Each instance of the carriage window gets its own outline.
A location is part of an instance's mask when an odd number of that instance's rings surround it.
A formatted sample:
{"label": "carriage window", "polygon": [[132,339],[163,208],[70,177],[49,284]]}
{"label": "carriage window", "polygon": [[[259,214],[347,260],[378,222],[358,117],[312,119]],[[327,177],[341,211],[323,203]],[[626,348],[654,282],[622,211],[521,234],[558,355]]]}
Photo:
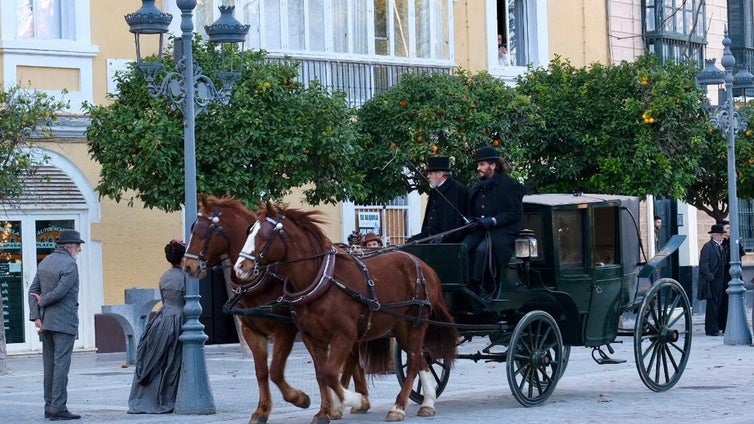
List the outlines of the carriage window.
{"label": "carriage window", "polygon": [[594,209],[594,217],[595,245],[593,251],[593,261],[597,266],[611,264],[615,264],[617,255],[617,224],[616,219],[618,212],[616,207],[603,207]]}
{"label": "carriage window", "polygon": [[583,236],[582,211],[559,211],[555,213],[553,217],[556,231],[558,254],[561,267],[571,267],[569,268],[583,267]]}

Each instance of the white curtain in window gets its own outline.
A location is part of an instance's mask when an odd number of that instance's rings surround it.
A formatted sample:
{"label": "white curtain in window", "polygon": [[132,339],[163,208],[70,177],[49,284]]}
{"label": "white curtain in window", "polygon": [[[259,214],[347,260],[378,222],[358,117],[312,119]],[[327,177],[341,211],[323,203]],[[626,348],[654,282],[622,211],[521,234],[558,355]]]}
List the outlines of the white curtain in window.
{"label": "white curtain in window", "polygon": [[309,20],[308,24],[309,30],[309,50],[323,52],[325,51],[325,25],[324,12],[325,14],[323,0],[309,0]]}
{"label": "white curtain in window", "polygon": [[[205,37],[207,36],[205,26],[211,25],[214,21],[214,11],[217,10],[214,5],[215,1],[213,0],[198,0],[194,12],[194,21],[195,31]],[[221,4],[218,0],[218,6]]]}
{"label": "white curtain in window", "polygon": [[[74,38],[73,30],[74,5],[73,0],[17,0],[17,37],[22,38],[53,39],[70,39]],[[66,21],[62,21],[65,15]]]}
{"label": "white curtain in window", "polygon": [[305,19],[304,0],[288,0],[288,8],[287,12],[288,22],[288,48],[294,50],[305,50]]}
{"label": "white curtain in window", "polygon": [[332,26],[333,50],[336,52],[349,53],[349,32],[348,28],[349,12],[349,0],[332,0]]}
{"label": "white curtain in window", "polygon": [[353,3],[351,6],[351,19],[353,23],[352,37],[353,43],[353,53],[360,54],[368,54],[369,45],[368,32],[369,13],[368,12],[371,1],[367,0],[362,0]]}
{"label": "white curtain in window", "polygon": [[437,3],[442,1],[440,0],[415,0],[415,26],[416,48],[416,57],[423,58],[431,58],[431,47],[433,37],[431,24],[432,20],[431,11],[432,3]]}
{"label": "white curtain in window", "polygon": [[281,29],[280,0],[264,0],[264,10],[263,14],[264,18],[264,24],[263,37],[264,47],[269,49],[278,50],[281,48]]}
{"label": "white curtain in window", "polygon": [[250,48],[261,49],[261,35],[260,30],[261,26],[259,6],[260,8],[259,0],[236,0],[236,16],[239,21],[244,24],[249,24],[250,26],[246,39],[246,45]]}

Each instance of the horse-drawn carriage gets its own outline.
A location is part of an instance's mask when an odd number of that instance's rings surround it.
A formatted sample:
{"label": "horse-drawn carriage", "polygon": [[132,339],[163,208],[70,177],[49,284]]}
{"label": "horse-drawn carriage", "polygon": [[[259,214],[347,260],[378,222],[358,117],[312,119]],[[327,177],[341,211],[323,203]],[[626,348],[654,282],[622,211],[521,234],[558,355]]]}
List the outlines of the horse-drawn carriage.
{"label": "horse-drawn carriage", "polygon": [[[192,232],[184,269],[199,275],[199,264],[229,254],[238,277],[227,310],[243,315],[245,339],[254,352],[261,401],[250,422],[266,422],[270,410],[265,338],[275,338],[274,329],[259,331],[259,322],[279,324],[285,337],[275,340],[275,352],[269,373],[289,401],[306,408],[309,398],[286,383],[283,374],[284,362],[292,344],[291,332],[298,330],[315,363],[322,405],[312,422],[326,423],[347,405],[361,412],[369,408],[365,380],[353,357],[356,350],[369,371],[381,371],[392,353],[401,390],[386,420],[395,421],[404,419],[408,397],[421,404],[419,415],[434,415],[434,402],[448,382],[453,361],[459,359],[505,362],[510,389],[517,401],[526,406],[540,405],[551,395],[564,372],[572,346],[592,347],[595,360],[600,364],[619,363],[604,352],[620,336],[633,336],[637,369],[644,385],[657,392],[675,386],[686,366],[691,346],[691,312],[688,297],[680,284],[671,279],[651,280],[658,263],[678,247],[684,238],[675,235],[649,263],[639,263],[638,199],[626,196],[549,194],[524,197],[525,230],[516,242],[516,256],[491,284],[492,299],[482,298],[467,287],[467,256],[462,244],[412,244],[360,256],[330,242],[316,224],[322,222],[316,213],[268,205],[253,217],[247,211],[239,215],[225,200],[211,204],[202,198],[201,212]],[[458,345],[479,336],[489,338],[489,345],[479,353],[456,354]],[[338,378],[341,373],[353,374],[357,393],[347,390]],[[395,337],[395,351],[386,351],[385,334]],[[635,322],[633,328],[624,328],[629,319]]]}
{"label": "horse-drawn carriage", "polygon": [[[426,262],[440,275],[445,297],[464,342],[476,336],[489,337],[489,345],[481,352],[457,355],[465,359],[506,362],[508,383],[514,396],[523,406],[539,405],[550,396],[567,365],[571,346],[592,347],[594,360],[601,365],[626,361],[610,358],[605,351],[620,336],[633,337],[636,366],[641,379],[653,391],[667,390],[677,383],[686,366],[691,346],[691,310],[687,294],[677,281],[665,278],[652,282],[658,264],[679,247],[685,236],[674,236],[652,260],[645,264],[640,264],[640,237],[637,221],[640,203],[637,198],[624,196],[544,194],[524,197],[525,224],[527,229],[516,242],[516,255],[491,287],[494,292],[491,300],[482,299],[467,287],[466,254],[463,245],[411,245],[402,247]],[[438,393],[444,388],[449,378],[449,369],[437,360],[433,362]],[[396,350],[399,381],[403,375],[401,368],[404,355]],[[413,401],[422,401],[421,386],[416,385],[412,393]]]}

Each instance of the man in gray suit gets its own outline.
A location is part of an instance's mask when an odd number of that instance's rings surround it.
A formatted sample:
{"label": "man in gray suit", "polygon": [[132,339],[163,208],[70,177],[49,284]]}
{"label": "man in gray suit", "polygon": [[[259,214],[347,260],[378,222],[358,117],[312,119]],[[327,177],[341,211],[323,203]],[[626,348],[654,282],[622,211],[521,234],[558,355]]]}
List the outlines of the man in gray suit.
{"label": "man in gray suit", "polygon": [[34,322],[42,339],[43,350],[45,417],[52,421],[80,419],[80,415],[70,413],[67,408],[67,390],[68,376],[73,348],[78,328],[78,304],[79,276],[76,260],[80,252],[83,241],[77,231],[64,229],[55,240],[56,249],[39,263],[36,274],[29,290],[29,319]]}

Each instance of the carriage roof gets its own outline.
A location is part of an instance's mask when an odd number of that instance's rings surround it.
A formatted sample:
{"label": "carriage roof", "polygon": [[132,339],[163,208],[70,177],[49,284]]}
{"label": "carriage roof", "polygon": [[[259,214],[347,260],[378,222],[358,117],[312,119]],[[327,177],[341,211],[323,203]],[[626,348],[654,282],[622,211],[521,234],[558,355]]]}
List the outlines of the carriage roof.
{"label": "carriage roof", "polygon": [[549,194],[537,194],[524,196],[523,203],[528,204],[536,204],[546,206],[558,206],[599,203],[613,201],[619,201],[623,206],[627,203],[635,202],[639,201],[638,197],[618,195],[579,193],[567,194],[568,193],[553,193]]}

